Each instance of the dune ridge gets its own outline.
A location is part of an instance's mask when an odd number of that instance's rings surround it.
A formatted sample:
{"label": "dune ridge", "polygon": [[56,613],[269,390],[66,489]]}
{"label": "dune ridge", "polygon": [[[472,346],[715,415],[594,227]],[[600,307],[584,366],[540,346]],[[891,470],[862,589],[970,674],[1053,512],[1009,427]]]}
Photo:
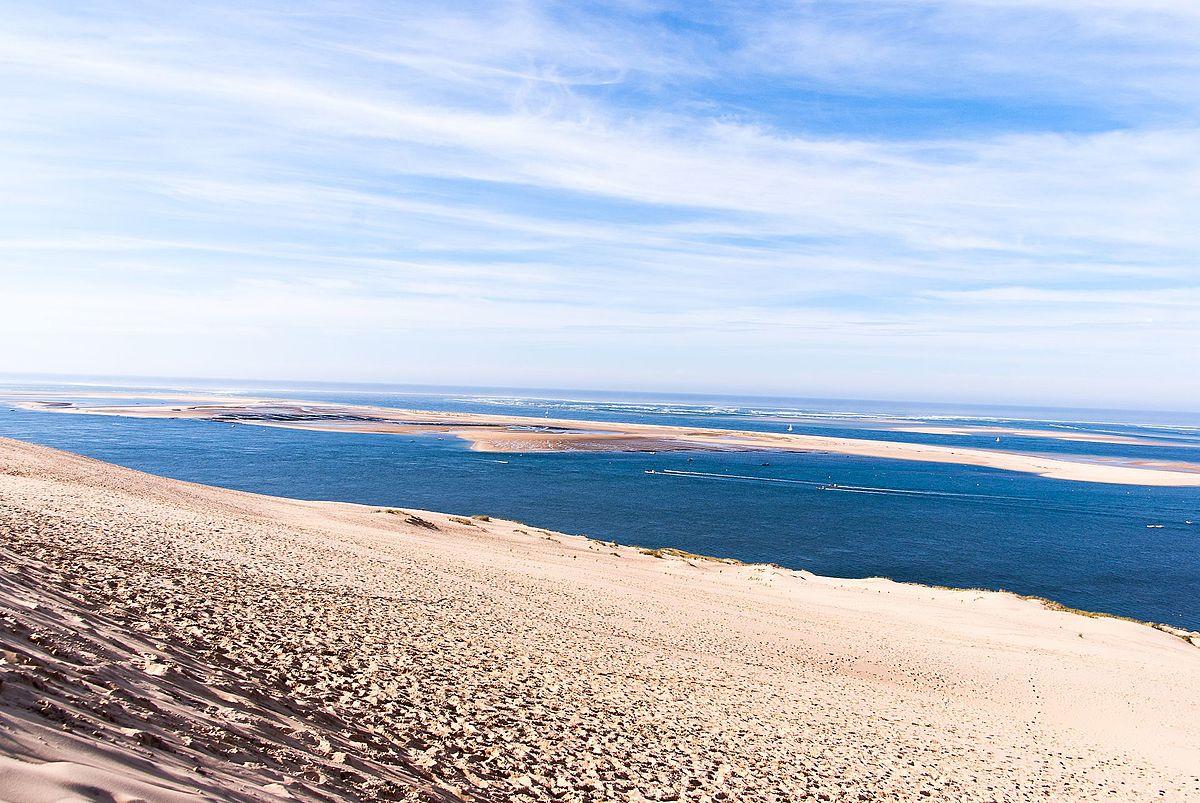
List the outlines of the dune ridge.
{"label": "dune ridge", "polygon": [[616,545],[503,521],[414,510],[266,497],[163,479],[42,447],[0,439],[0,798],[13,801],[65,799],[226,800],[600,801],[621,800],[1200,800],[1200,651],[1188,640],[1129,621],[1079,616],[1009,594],[929,588],[877,580],[848,580]]}

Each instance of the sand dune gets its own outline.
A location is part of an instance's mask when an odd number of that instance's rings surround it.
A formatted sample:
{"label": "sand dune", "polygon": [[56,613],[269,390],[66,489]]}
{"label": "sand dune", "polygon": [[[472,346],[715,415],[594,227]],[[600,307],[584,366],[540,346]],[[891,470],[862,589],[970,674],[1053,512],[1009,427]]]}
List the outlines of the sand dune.
{"label": "sand dune", "polygon": [[32,399],[19,402],[19,407],[49,412],[168,419],[195,419],[306,430],[388,434],[447,433],[470,442],[475,450],[506,453],[583,450],[616,451],[713,450],[819,452],[888,459],[969,465],[1040,475],[1052,479],[1150,486],[1200,487],[1200,464],[1171,461],[1129,461],[1122,463],[1055,457],[998,450],[946,446],[885,440],[658,425],[389,408],[361,405],[252,400],[235,404],[216,399],[204,404],[82,406],[69,402]]}
{"label": "sand dune", "polygon": [[440,800],[445,801],[1200,800],[1200,649],[1184,638],[1130,621],[1080,616],[1008,594],[934,589],[879,580],[846,580],[612,545],[502,521],[461,519],[437,513],[269,498],[161,479],[43,448],[0,439],[0,798],[7,800]]}

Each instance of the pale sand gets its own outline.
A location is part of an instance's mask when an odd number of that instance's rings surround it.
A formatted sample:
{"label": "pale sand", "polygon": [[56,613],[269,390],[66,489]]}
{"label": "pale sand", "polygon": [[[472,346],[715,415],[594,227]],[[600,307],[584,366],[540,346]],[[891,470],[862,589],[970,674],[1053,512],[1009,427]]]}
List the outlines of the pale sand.
{"label": "pale sand", "polygon": [[1054,479],[1149,486],[1200,486],[1200,468],[1196,464],[1158,460],[1155,465],[1116,464],[1085,459],[1070,460],[990,449],[977,449],[879,440],[656,425],[398,409],[359,405],[311,403],[291,400],[232,404],[215,402],[202,405],[81,407],[62,402],[23,401],[17,406],[50,412],[152,418],[190,418],[318,431],[396,434],[443,432],[470,441],[474,450],[494,452],[593,450],[766,450],[834,453],[857,456],[966,465],[1035,474]]}
{"label": "pale sand", "polygon": [[982,426],[923,426],[901,426],[891,427],[890,431],[926,434],[965,436],[981,435],[986,436],[1012,436],[1029,437],[1081,442],[1185,448],[1200,448],[1200,443],[1184,441],[1177,441],[1103,433],[1031,428],[1013,428]]}
{"label": "pale sand", "polygon": [[270,498],[166,480],[40,447],[0,439],[0,798],[11,801],[267,799],[551,801],[1016,800],[1200,800],[1200,649],[1181,637],[1126,620],[1084,617],[1004,593],[936,589],[881,580],[838,580],[780,569],[642,552],[495,520],[463,524],[441,514],[343,504]]}
{"label": "pale sand", "polygon": [[87,399],[139,399],[168,401],[176,403],[242,404],[262,403],[270,400],[237,394],[197,393],[193,391],[174,392],[159,390],[142,392],[124,391],[96,391],[81,387],[77,390],[65,391],[25,391],[0,389],[0,399],[62,399],[66,400]]}

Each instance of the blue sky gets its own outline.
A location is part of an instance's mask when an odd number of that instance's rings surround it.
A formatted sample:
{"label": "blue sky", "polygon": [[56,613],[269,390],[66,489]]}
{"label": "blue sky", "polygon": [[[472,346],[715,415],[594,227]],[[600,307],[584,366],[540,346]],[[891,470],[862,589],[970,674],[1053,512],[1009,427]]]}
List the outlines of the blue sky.
{"label": "blue sky", "polygon": [[0,3],[6,23],[0,33],[0,370],[565,387],[1198,408],[1200,383],[1200,6],[1191,0],[886,0],[879,2],[606,3],[125,2]]}

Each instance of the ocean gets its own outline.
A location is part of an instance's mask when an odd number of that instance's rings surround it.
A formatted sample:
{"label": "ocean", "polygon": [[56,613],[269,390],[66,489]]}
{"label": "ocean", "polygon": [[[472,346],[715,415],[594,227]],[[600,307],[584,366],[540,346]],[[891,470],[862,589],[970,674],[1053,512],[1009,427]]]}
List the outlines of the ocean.
{"label": "ocean", "polygon": [[[0,435],[39,443],[165,476],[258,493],[511,518],[540,527],[649,547],[667,547],[843,577],[885,576],[898,580],[967,588],[1003,589],[1049,598],[1070,606],[1200,630],[1200,488],[1163,488],[1064,481],[985,468],[824,454],[663,452],[480,454],[452,436],[327,433],[210,422],[67,415],[14,409],[0,399]],[[891,439],[1109,460],[1156,459],[1200,463],[1200,416],[1195,414],[923,404],[896,402],[373,386],[208,382],[171,382],[172,391],[216,391],[397,407],[684,425]],[[887,431],[884,426],[969,426],[1040,429],[1149,438],[1169,445],[1087,443],[1013,434],[937,435]],[[153,386],[95,386],[12,380],[0,386],[5,391],[66,392],[86,401],[89,391],[162,392]]]}

